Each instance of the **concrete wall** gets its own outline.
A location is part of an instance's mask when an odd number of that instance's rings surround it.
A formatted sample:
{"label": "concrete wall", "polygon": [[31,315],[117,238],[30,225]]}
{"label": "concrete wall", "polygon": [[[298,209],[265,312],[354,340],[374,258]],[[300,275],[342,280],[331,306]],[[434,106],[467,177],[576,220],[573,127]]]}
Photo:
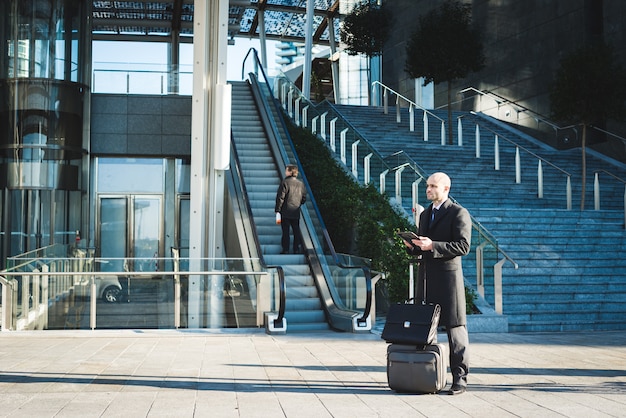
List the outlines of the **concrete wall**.
{"label": "concrete wall", "polygon": [[[626,67],[626,2],[617,0],[465,0],[472,6],[472,24],[482,32],[486,58],[486,66],[483,70],[453,84],[453,98],[464,100],[457,92],[468,87],[491,91],[510,100],[515,101],[547,118],[550,114],[549,89],[562,56],[598,34],[615,47],[621,63]],[[414,84],[404,69],[406,57],[406,43],[418,24],[419,16],[440,5],[441,0],[387,0],[386,4],[392,11],[394,18],[394,30],[383,54],[383,82],[408,97],[414,97]],[[435,107],[445,107],[447,100],[447,86],[443,83],[435,87]],[[607,129],[626,138],[626,126],[608,122]],[[468,109],[473,105],[473,101],[466,100],[455,103],[454,109]],[[521,119],[523,124],[524,115],[512,112],[509,117],[514,123]],[[616,151],[623,152],[623,146],[620,142]],[[499,115],[505,121],[507,116]]]}

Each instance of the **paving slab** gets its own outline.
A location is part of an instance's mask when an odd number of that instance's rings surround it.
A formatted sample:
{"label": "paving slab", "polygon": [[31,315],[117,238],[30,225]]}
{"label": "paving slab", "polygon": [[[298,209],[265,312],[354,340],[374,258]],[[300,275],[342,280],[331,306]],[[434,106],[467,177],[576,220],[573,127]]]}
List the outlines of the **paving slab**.
{"label": "paving slab", "polygon": [[[460,396],[398,394],[388,388],[386,377],[386,344],[377,333],[356,334],[328,332],[273,335],[254,330],[129,330],[0,332],[0,417],[360,417],[618,417],[626,416],[626,331],[565,333],[470,333],[471,364],[468,391]],[[438,338],[445,342],[445,333]]]}

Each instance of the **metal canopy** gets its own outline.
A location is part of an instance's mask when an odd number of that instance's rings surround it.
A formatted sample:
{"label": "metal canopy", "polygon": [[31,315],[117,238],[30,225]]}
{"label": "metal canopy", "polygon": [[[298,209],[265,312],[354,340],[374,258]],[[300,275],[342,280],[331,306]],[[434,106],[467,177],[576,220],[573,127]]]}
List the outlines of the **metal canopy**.
{"label": "metal canopy", "polygon": [[[92,13],[92,33],[95,40],[169,41],[173,35],[180,34],[180,42],[191,42],[193,37],[194,0],[112,1],[93,0]],[[259,12],[264,11],[266,39],[300,42],[305,41],[305,21],[307,0],[229,0],[229,21],[228,36],[232,39],[239,37],[259,38]],[[328,21],[327,17],[339,17],[339,0],[314,0],[313,44],[329,45]],[[339,19],[335,18],[334,23],[335,39],[339,38]]]}

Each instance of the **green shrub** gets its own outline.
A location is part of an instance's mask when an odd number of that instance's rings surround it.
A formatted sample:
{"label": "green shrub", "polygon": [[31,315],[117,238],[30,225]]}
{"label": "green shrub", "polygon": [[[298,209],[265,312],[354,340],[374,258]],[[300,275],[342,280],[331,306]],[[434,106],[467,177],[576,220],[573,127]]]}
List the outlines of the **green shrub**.
{"label": "green shrub", "polygon": [[372,186],[362,186],[333,158],[329,148],[312,134],[303,129],[290,125],[289,130],[299,159],[312,190],[327,229],[337,252],[358,255],[372,260],[372,269],[386,274],[386,292],[390,303],[406,299],[408,292],[408,268],[411,258],[406,252],[404,244],[394,233],[398,230],[413,229],[414,227],[405,216],[394,209],[389,202],[386,196],[382,195]]}

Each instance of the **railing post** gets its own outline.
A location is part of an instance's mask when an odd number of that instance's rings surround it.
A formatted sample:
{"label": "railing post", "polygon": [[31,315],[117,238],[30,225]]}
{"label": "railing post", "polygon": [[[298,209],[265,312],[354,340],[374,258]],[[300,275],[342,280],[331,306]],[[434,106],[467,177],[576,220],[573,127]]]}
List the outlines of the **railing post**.
{"label": "railing post", "polygon": [[597,171],[594,175],[594,209],[596,210],[600,210],[600,191],[599,178],[599,174]]}
{"label": "railing post", "polygon": [[308,111],[309,107],[307,104],[302,110],[302,126],[303,128],[307,128],[308,126]]}
{"label": "railing post", "polygon": [[400,97],[398,96],[396,96],[396,121],[398,124],[401,123],[400,104]]}
{"label": "railing post", "polygon": [[520,184],[521,182],[521,163],[520,158],[519,147],[516,147],[515,162],[515,166],[516,184]]}
{"label": "railing post", "polygon": [[458,121],[457,126],[457,130],[458,146],[463,146],[463,141],[462,122],[462,118],[460,117],[456,120]]}
{"label": "railing post", "polygon": [[426,111],[424,111],[423,114],[423,124],[424,136],[423,140],[426,141],[428,141],[428,117]]}
{"label": "railing post", "polygon": [[476,247],[476,284],[477,290],[480,296],[484,298],[484,248],[488,243],[485,241]]}
{"label": "railing post", "polygon": [[571,180],[571,176],[567,175],[566,188],[566,206],[567,210],[571,210],[572,208],[572,195]]}
{"label": "railing post", "polygon": [[384,88],[383,98],[383,102],[384,114],[388,114],[388,89],[386,88]]}
{"label": "railing post", "polygon": [[503,314],[502,286],[502,267],[506,260],[505,258],[504,258],[494,265],[494,299],[495,311],[499,314]]}
{"label": "railing post", "polygon": [[320,117],[320,135],[325,142],[326,139],[326,117],[328,114],[328,112],[324,112]]}
{"label": "railing post", "polygon": [[625,185],[624,194],[624,220],[625,230],[626,228],[626,187]]}
{"label": "railing post", "polygon": [[280,94],[281,95],[280,97],[283,109],[286,109],[287,107],[286,101],[287,93],[287,89],[289,86],[289,84],[288,83],[284,83],[281,85]]}
{"label": "railing post", "polygon": [[476,158],[480,158],[480,131],[479,126],[480,125],[476,124],[475,133],[475,156]]}
{"label": "railing post", "polygon": [[340,158],[344,165],[346,165],[346,135],[344,134],[345,130],[342,133],[340,140]]}
{"label": "railing post", "polygon": [[371,153],[364,157],[364,184],[367,185],[370,183],[370,162],[371,158],[373,155],[373,153]]}
{"label": "railing post", "polygon": [[441,123],[441,146],[446,145],[446,138],[445,127],[445,123],[443,120]]}
{"label": "railing post", "polygon": [[541,159],[539,159],[538,164],[538,171],[537,175],[538,181],[538,198],[543,198],[543,174],[542,163]]}
{"label": "railing post", "polygon": [[96,290],[95,275],[91,275],[90,282],[90,328],[95,331],[96,325],[96,307],[97,295]]}
{"label": "railing post", "polygon": [[329,142],[332,141],[334,142],[336,133],[336,123],[338,119],[337,117],[336,117],[332,119],[329,124]]}
{"label": "railing post", "polygon": [[296,126],[300,126],[300,113],[299,115],[300,110],[300,106],[301,98],[299,97],[295,100],[294,107],[294,117]]}
{"label": "railing post", "polygon": [[496,171],[500,171],[500,165],[499,146],[499,140],[498,135],[495,135],[494,146],[494,167]]}
{"label": "railing post", "polygon": [[380,188],[380,192],[381,194],[385,193],[385,189],[386,175],[389,171],[389,169],[387,169],[382,172],[381,172],[379,176]]}
{"label": "railing post", "polygon": [[288,102],[287,103],[287,112],[290,118],[294,117],[293,116],[293,87],[291,86],[290,85],[287,97]]}
{"label": "railing post", "polygon": [[402,173],[406,167],[407,166],[402,166],[396,170],[395,175],[395,194],[396,200],[398,205],[402,206],[401,183],[401,179]]}
{"label": "railing post", "polygon": [[420,178],[412,183],[412,207],[415,225],[418,225],[419,217],[421,213],[422,212],[418,209],[420,208],[419,201],[419,183],[420,183],[422,179]]}
{"label": "railing post", "polygon": [[2,316],[1,330],[6,331],[13,330],[13,307],[14,293],[13,282],[7,279],[3,276],[0,276],[0,283],[2,291],[2,308],[1,312]]}
{"label": "railing post", "polygon": [[[349,128],[346,128],[342,130],[340,134],[340,144],[344,144],[343,146],[345,146],[346,137],[348,132]],[[331,146],[331,150],[334,152],[336,152],[336,146],[334,138],[332,138]]]}
{"label": "railing post", "polygon": [[358,141],[353,142],[351,147],[352,155],[352,159],[351,163],[352,167],[352,173],[357,181],[358,179],[358,145],[360,142],[360,140],[356,140]]}
{"label": "railing post", "polygon": [[313,133],[315,135],[317,132],[317,121],[319,117],[320,116],[316,116],[312,118],[311,123],[311,133]]}
{"label": "railing post", "polygon": [[409,124],[410,132],[414,132],[414,108],[412,104],[409,104]]}

